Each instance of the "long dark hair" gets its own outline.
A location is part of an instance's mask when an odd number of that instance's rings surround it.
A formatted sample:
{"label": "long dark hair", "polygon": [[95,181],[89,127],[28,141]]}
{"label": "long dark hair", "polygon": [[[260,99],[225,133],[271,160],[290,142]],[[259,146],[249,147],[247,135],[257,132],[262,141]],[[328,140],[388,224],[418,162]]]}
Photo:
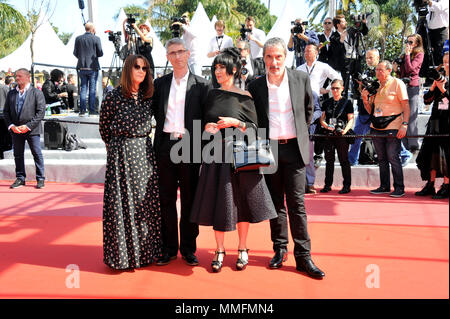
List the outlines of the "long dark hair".
{"label": "long dark hair", "polygon": [[122,94],[127,98],[131,98],[132,80],[132,71],[138,59],[143,60],[146,68],[147,68],[146,75],[143,82],[139,86],[139,90],[143,93],[144,99],[148,99],[152,97],[154,92],[153,79],[148,60],[144,56],[140,55],[129,55],[125,60],[121,76],[120,82]]}

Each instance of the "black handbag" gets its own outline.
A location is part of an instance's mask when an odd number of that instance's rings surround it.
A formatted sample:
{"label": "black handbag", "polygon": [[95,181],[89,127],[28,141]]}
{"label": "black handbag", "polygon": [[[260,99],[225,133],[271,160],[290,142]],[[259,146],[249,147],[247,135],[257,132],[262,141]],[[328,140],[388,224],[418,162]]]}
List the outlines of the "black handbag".
{"label": "black handbag", "polygon": [[259,170],[259,168],[268,167],[275,164],[275,159],[270,147],[270,140],[261,140],[257,139],[253,142],[248,144],[242,140],[235,141],[233,147],[233,167],[236,172],[245,171],[250,171]]}

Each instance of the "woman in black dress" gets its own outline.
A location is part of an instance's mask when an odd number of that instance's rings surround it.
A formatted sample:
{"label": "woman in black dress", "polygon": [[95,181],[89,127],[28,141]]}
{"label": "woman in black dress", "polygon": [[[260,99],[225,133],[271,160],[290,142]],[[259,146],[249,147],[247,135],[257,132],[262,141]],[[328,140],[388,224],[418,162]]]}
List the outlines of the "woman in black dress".
{"label": "woman in black dress", "polygon": [[240,74],[241,65],[240,53],[234,48],[227,48],[214,59],[213,66],[220,88],[211,90],[208,95],[204,114],[205,130],[214,135],[214,140],[220,140],[221,159],[208,160],[203,154],[203,161],[195,198],[192,210],[191,221],[200,225],[213,226],[217,248],[211,265],[213,272],[220,272],[225,254],[224,237],[225,232],[234,231],[237,225],[239,240],[236,268],[240,270],[245,269],[248,263],[248,250],[246,245],[249,223],[255,223],[278,217],[263,176],[257,171],[234,173],[230,159],[225,156],[232,153],[233,138],[223,138],[225,129],[230,128],[240,129],[241,131],[252,130],[256,129],[257,118],[253,99],[247,91],[240,90],[234,85]]}
{"label": "woman in black dress", "polygon": [[[354,115],[353,105],[351,101],[342,96],[344,85],[342,80],[336,79],[331,82],[331,88],[333,97],[325,101],[322,106],[322,116],[320,120],[320,124],[328,134],[339,135],[344,135],[353,127]],[[345,194],[351,192],[351,170],[348,156],[349,144],[347,138],[331,137],[324,140],[324,149],[326,162],[325,183],[324,187],[320,192],[325,193],[331,191],[331,187],[333,183],[335,153],[337,152],[342,171],[343,181],[343,187],[338,194]]]}
{"label": "woman in black dress", "polygon": [[[136,40],[136,50],[137,54],[143,55],[147,59],[149,63],[153,78],[155,74],[154,63],[152,56],[153,43],[153,39],[150,35],[150,27],[145,24],[141,24],[137,27],[135,23],[130,24],[139,36]],[[129,41],[128,37],[128,33],[126,31],[126,27],[125,25],[129,19],[125,19],[123,23],[123,30],[125,37],[126,41]]]}
{"label": "woman in black dress", "polygon": [[[432,195],[432,199],[440,199],[449,198],[449,178],[448,165],[450,157],[449,150],[448,137],[424,137],[420,151],[417,157],[416,162],[421,174],[422,179],[428,181],[424,188],[420,191],[415,193],[416,196],[421,196]],[[426,134],[449,134],[449,127],[450,125],[448,108],[449,104],[449,56],[448,51],[443,58],[443,63],[446,76],[444,81],[434,81],[429,91],[424,95],[424,99],[427,104],[433,102],[432,112],[427,125]],[[443,177],[444,181],[439,191],[435,193],[435,181],[436,177]]]}
{"label": "woman in black dress", "polygon": [[114,269],[130,269],[142,267],[150,264],[161,255],[161,224],[158,181],[155,158],[150,134],[152,129],[151,120],[151,98],[153,94],[153,84],[148,62],[142,55],[129,55],[125,61],[119,86],[107,94],[102,104],[100,115],[99,128],[101,136],[106,145],[107,157],[104,193],[103,220],[103,233],[104,263]]}

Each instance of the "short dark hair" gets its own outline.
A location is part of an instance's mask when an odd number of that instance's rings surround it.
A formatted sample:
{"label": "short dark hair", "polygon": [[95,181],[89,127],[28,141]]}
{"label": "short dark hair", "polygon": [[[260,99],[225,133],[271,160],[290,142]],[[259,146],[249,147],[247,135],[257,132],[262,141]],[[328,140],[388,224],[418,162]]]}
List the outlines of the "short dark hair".
{"label": "short dark hair", "polygon": [[236,78],[239,76],[240,72],[242,66],[241,57],[239,50],[233,47],[232,47],[222,50],[220,54],[216,56],[213,62],[212,69],[215,70],[216,66],[217,65],[221,65],[225,66],[227,74],[232,75],[233,75],[233,67],[234,68],[236,68],[236,72],[234,75]]}
{"label": "short dark hair", "polygon": [[53,69],[50,73],[50,80],[54,82],[58,82],[60,79],[64,77],[64,73],[61,70],[57,69]]}

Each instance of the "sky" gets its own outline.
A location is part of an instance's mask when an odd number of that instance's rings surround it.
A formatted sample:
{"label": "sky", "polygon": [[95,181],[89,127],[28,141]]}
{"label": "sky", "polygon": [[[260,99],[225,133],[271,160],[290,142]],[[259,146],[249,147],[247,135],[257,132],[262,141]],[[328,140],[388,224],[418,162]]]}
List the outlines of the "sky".
{"label": "sky", "polygon": [[[82,24],[83,22],[81,11],[78,6],[78,0],[51,0],[55,7],[55,11],[49,21],[61,32],[72,33],[76,28],[77,24]],[[101,32],[114,27],[116,23],[113,18],[119,11],[121,7],[129,4],[142,5],[144,1],[134,0],[136,1],[112,0],[97,0],[97,4],[99,13],[98,15],[97,32]],[[305,1],[293,0],[270,0],[270,7],[271,14],[278,16],[282,11],[286,1],[291,1],[296,11],[299,18],[307,18],[307,14],[310,10]],[[27,4],[34,2],[27,0],[9,0],[7,2],[18,10],[24,15],[27,10]],[[87,5],[87,1],[84,0],[86,8],[83,11],[86,20],[88,16]],[[263,4],[268,5],[269,0],[260,0]]]}

